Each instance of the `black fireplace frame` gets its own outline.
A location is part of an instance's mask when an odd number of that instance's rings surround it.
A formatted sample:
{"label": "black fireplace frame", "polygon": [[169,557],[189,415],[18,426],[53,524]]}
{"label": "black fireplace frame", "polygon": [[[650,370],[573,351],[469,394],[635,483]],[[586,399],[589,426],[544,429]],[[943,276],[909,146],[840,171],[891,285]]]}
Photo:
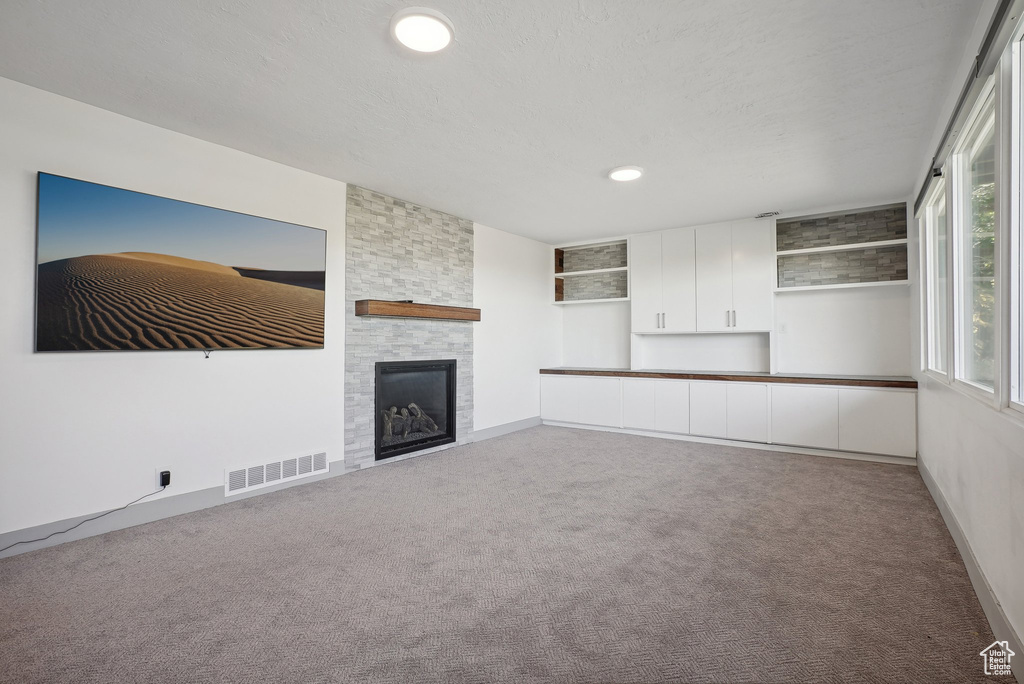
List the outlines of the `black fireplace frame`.
{"label": "black fireplace frame", "polygon": [[[441,360],[413,361],[384,361],[375,363],[375,388],[374,395],[375,429],[374,451],[375,461],[383,460],[411,452],[451,443],[457,441],[456,430],[457,365],[456,359],[445,359]],[[382,397],[381,376],[390,371],[431,370],[442,369],[446,371],[448,387],[447,404],[447,420],[444,434],[407,443],[391,448],[382,449],[383,423],[381,415],[381,403]]]}

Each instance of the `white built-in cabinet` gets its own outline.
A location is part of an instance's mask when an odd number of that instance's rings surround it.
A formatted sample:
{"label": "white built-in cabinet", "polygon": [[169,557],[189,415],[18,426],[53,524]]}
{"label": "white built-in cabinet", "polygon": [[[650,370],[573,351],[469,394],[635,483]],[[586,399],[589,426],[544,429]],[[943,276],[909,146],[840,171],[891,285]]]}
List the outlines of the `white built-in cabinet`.
{"label": "white built-in cabinet", "polygon": [[542,377],[542,400],[547,406],[546,412],[549,420],[601,426],[618,427],[621,423],[621,387],[618,378],[580,377]]}
{"label": "white built-in cabinet", "polygon": [[632,331],[636,333],[669,332],[694,332],[696,328],[695,251],[695,232],[693,227],[656,233],[641,234],[630,238],[630,252],[633,266],[631,280],[631,309]]}
{"label": "white built-in cabinet", "polygon": [[910,457],[916,455],[916,393],[912,391],[850,387],[790,386],[772,386],[772,439],[773,443]]}
{"label": "white built-in cabinet", "polygon": [[658,333],[769,331],[772,327],[772,296],[774,285],[774,252],[771,235],[771,223],[763,221],[739,221],[635,235],[630,238],[632,333]]}
{"label": "white built-in cabinet", "polygon": [[763,384],[745,383],[727,383],[727,439],[765,443],[769,441],[769,423],[768,386]]}
{"label": "white built-in cabinet", "polygon": [[744,441],[768,442],[768,393],[766,385],[750,383],[710,382],[692,382],[690,387],[693,404],[690,434],[702,436]]}
{"label": "white built-in cabinet", "polygon": [[839,398],[839,449],[872,453],[889,453],[895,455],[912,457],[916,455],[916,394],[912,392],[859,388],[840,391]]}
{"label": "white built-in cabinet", "polygon": [[706,382],[708,383],[691,383],[691,391],[692,405],[690,434],[707,437],[726,438],[728,425],[727,414],[727,398],[726,385],[722,383]]}
{"label": "white built-in cabinet", "polygon": [[775,443],[831,449],[839,449],[838,406],[839,389],[834,387],[780,385],[772,388],[772,436]]}
{"label": "white built-in cabinet", "polygon": [[695,264],[697,330],[702,332],[769,331],[772,327],[772,298],[775,281],[774,271],[775,267],[770,222],[752,220],[698,227],[695,231]]}
{"label": "white built-in cabinet", "polygon": [[623,427],[635,429],[660,431],[687,434],[690,429],[689,383],[682,381],[626,378],[622,380],[623,402]]}
{"label": "white built-in cabinet", "polygon": [[541,375],[541,416],[544,421],[649,431],[672,434],[914,458],[916,454],[916,392],[911,389],[882,389],[840,386],[726,381]]}

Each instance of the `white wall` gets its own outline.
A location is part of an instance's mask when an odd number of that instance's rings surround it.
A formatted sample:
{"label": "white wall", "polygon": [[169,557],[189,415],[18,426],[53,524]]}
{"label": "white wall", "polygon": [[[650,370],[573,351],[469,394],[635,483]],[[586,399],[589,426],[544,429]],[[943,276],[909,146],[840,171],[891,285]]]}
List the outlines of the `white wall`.
{"label": "white wall", "polygon": [[[911,276],[913,282],[911,327],[915,334],[911,346],[913,374],[918,381],[918,465],[930,473],[963,533],[978,564],[1018,639],[1024,636],[1024,584],[1021,580],[1021,570],[1024,566],[1024,423],[928,375],[921,370],[920,252],[919,224],[912,223],[910,250]],[[1014,638],[1005,634],[997,634],[999,639]]]}
{"label": "white wall", "polygon": [[474,306],[481,309],[481,321],[474,324],[474,430],[481,430],[524,419],[540,417],[540,368],[561,365],[561,311],[552,302],[553,246],[480,225],[474,224]]}
{"label": "white wall", "polygon": [[633,335],[633,369],[671,369],[703,371],[770,372],[769,337],[768,333],[725,333],[721,334]]}
{"label": "white wall", "polygon": [[[224,467],[325,449],[333,462],[343,458],[344,266],[345,184],[155,127],[0,78],[3,117],[0,133],[0,268],[4,284],[0,292],[0,533],[116,507],[156,489],[156,470],[171,469],[173,483],[164,496],[222,485]],[[328,229],[326,348],[322,350],[214,352],[207,361],[200,352],[33,353],[36,181],[38,170],[320,228]]]}
{"label": "white wall", "polygon": [[563,347],[562,364],[571,367],[623,369],[630,367],[630,333],[631,323],[629,302],[607,302],[562,306],[562,340]]}
{"label": "white wall", "polygon": [[[921,371],[922,324],[920,276],[920,241],[919,226],[916,221],[911,224],[909,249],[912,287],[911,352],[914,375],[918,380],[918,464],[930,473],[949,507],[1017,638],[1024,637],[1024,583],[1021,579],[1021,570],[1024,566],[1024,423],[990,407]],[[913,179],[915,194],[930,165],[931,157],[968,73],[974,68],[974,60],[997,2],[985,0],[955,73],[948,82],[945,103],[938,116],[932,140],[921,163],[921,177]],[[1000,639],[1009,638],[1007,634],[997,634]]]}
{"label": "white wall", "polygon": [[1018,636],[1024,635],[1024,582],[1021,577],[1024,566],[1024,426],[940,383],[923,376],[919,378],[918,403],[918,442],[919,458],[933,477],[961,527],[981,568]]}
{"label": "white wall", "polygon": [[910,288],[905,285],[812,291],[796,291],[775,295],[775,349],[778,372],[853,375],[911,375]]}

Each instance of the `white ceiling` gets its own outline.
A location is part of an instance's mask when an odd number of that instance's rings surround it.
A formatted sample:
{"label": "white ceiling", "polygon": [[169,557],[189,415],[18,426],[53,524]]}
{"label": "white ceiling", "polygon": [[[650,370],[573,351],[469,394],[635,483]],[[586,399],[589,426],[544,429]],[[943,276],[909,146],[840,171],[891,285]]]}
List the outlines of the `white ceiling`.
{"label": "white ceiling", "polygon": [[[788,211],[908,197],[927,158],[941,103],[981,4],[978,0],[342,0],[88,0],[4,0],[0,13],[0,75],[157,125],[460,215],[500,229],[554,243],[750,216],[762,210]],[[389,40],[389,17],[407,4],[426,4],[450,16],[457,34],[454,45],[436,56],[410,53]],[[611,167],[628,164],[644,166],[648,175],[633,184],[616,184],[605,177]]]}

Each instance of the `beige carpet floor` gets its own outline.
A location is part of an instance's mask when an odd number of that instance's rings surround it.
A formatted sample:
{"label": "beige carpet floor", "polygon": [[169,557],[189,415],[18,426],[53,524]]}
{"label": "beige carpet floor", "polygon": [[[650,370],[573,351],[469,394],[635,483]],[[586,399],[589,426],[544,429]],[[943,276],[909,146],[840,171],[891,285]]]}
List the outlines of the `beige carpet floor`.
{"label": "beige carpet floor", "polygon": [[170,682],[921,682],[986,682],[978,652],[994,640],[953,542],[915,468],[540,426],[506,436],[22,555],[0,560],[0,682]]}

